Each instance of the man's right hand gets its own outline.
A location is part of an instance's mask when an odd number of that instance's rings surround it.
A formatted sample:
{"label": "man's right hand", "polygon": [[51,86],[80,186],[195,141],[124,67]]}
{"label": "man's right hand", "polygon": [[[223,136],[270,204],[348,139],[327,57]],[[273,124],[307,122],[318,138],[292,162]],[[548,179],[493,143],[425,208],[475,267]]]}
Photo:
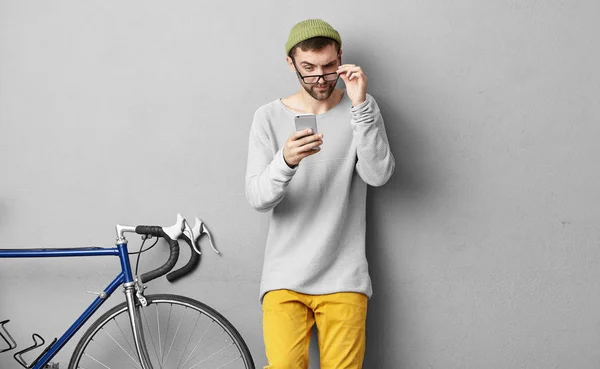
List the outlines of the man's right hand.
{"label": "man's right hand", "polygon": [[288,139],[283,149],[283,153],[284,159],[287,165],[292,168],[298,165],[302,159],[320,152],[320,146],[322,143],[323,133],[313,135],[311,128],[293,133]]}

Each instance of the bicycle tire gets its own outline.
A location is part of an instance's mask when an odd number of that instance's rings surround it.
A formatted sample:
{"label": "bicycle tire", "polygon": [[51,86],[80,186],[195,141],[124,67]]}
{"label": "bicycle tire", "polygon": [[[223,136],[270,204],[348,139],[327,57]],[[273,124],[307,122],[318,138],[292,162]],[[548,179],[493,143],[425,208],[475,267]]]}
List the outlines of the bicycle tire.
{"label": "bicycle tire", "polygon": [[[248,348],[240,334],[228,320],[215,310],[203,303],[185,296],[165,294],[145,295],[149,305],[140,309],[143,321],[142,325],[147,348],[154,368],[168,369],[181,368],[189,369],[211,367],[225,369],[255,369],[252,357]],[[119,368],[141,368],[133,343],[127,305],[123,302],[108,310],[89,327],[78,343],[69,363],[68,369]],[[217,328],[217,339],[201,344],[213,325]],[[188,311],[192,313],[193,326],[186,324],[182,326],[182,322]],[[181,337],[189,337],[174,348],[176,339],[182,329]],[[169,337],[170,322],[174,320],[174,333]],[[209,352],[202,355],[199,362],[198,355],[208,348]],[[157,318],[156,322],[147,317],[151,314]],[[163,342],[162,340],[161,326],[165,332]],[[163,323],[166,317],[166,331]],[[228,345],[219,348],[221,343]]]}

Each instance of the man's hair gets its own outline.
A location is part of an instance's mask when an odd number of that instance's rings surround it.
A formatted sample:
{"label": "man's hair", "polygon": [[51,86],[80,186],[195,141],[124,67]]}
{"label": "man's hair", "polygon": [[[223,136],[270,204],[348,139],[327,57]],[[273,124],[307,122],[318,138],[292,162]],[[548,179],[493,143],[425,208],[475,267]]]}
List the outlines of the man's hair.
{"label": "man's hair", "polygon": [[300,42],[291,49],[288,55],[292,58],[294,57],[295,51],[298,47],[303,51],[310,51],[315,50],[317,51],[322,49],[329,45],[333,44],[339,54],[341,48],[339,43],[335,40],[331,38],[327,37],[317,36]]}

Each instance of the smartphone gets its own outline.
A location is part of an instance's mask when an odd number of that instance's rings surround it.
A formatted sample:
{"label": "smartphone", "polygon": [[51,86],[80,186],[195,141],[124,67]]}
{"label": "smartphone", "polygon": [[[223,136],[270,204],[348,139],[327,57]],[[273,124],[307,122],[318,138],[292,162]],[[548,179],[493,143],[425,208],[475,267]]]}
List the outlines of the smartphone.
{"label": "smartphone", "polygon": [[296,130],[297,131],[308,129],[312,129],[312,134],[317,134],[318,132],[317,127],[316,116],[312,114],[296,114],[294,118]]}

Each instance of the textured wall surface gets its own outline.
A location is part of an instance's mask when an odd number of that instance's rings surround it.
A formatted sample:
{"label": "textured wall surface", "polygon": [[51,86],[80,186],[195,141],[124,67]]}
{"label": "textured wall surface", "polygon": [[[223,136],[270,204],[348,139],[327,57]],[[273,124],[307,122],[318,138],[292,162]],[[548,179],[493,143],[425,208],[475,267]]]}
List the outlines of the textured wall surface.
{"label": "textured wall surface", "polygon": [[[597,368],[600,357],[600,167],[600,93],[599,2],[591,0],[386,1],[220,2],[184,1],[1,1],[0,8],[0,247],[112,246],[115,224],[172,224],[178,211],[190,219],[197,215],[208,224],[223,255],[206,252],[197,273],[171,286],[164,280],[151,283],[149,292],[168,291],[188,294],[222,311],[245,336],[259,368],[265,365],[258,288],[268,216],[252,211],[243,197],[247,134],[256,107],[297,90],[298,84],[284,62],[283,48],[289,28],[300,19],[319,17],[331,23],[344,37],[344,62],[362,65],[369,78],[369,90],[381,107],[398,166],[388,185],[368,191],[368,254],[375,293],[370,302],[366,368],[420,369]],[[60,334],[93,297],[84,292],[104,288],[119,266],[103,258],[60,260],[0,260],[0,320],[11,319],[13,334],[23,346],[35,331],[50,339]],[[164,248],[144,257],[148,268],[161,263],[167,254]],[[69,344],[58,357],[64,367],[75,344]],[[16,363],[0,353],[0,368],[14,368]],[[318,352],[313,346],[311,368],[318,368]]]}

